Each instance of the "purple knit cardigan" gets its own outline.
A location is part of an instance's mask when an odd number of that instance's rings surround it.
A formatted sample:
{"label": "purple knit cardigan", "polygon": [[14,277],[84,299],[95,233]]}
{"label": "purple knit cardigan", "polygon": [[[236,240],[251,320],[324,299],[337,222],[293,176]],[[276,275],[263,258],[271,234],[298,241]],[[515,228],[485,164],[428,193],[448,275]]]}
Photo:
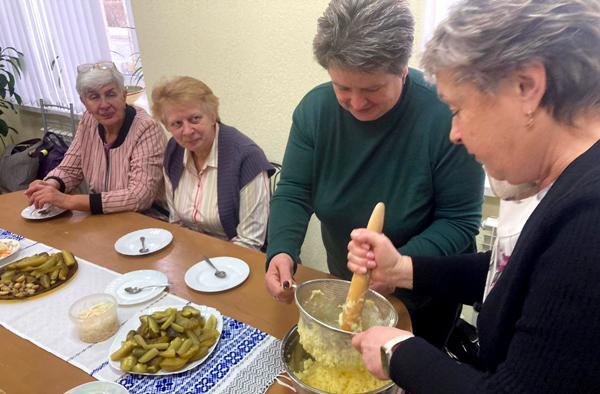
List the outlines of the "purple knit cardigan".
{"label": "purple knit cardigan", "polygon": [[[250,139],[235,128],[219,123],[218,148],[217,199],[220,220],[225,232],[229,239],[234,238],[237,234],[236,228],[239,223],[239,214],[240,192],[243,187],[263,171],[267,171],[269,177],[273,175],[275,171],[274,167],[270,164],[261,148]],[[168,142],[164,157],[164,165],[165,171],[172,185],[173,194],[177,188],[184,168],[183,164],[184,150],[172,137]]]}

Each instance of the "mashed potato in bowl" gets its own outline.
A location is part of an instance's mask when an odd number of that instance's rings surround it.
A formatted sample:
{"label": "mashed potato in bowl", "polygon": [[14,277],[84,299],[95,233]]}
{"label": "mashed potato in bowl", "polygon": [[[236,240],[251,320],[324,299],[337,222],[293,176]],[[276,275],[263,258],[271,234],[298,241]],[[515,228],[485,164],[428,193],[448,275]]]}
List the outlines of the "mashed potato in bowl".
{"label": "mashed potato in bowl", "polygon": [[367,293],[364,306],[356,330],[348,331],[340,329],[339,317],[346,299],[350,282],[337,279],[319,279],[306,282],[296,288],[296,303],[300,312],[298,326],[291,329],[282,342],[282,357],[287,371],[299,392],[318,393],[388,393],[395,392],[395,385],[390,381],[381,381],[372,376],[365,368],[359,352],[354,349],[351,344],[353,332],[358,332],[373,326],[395,326],[398,320],[397,312],[385,297],[371,290]]}
{"label": "mashed potato in bowl", "polygon": [[362,364],[354,368],[348,368],[330,367],[313,360],[309,359],[304,361],[304,370],[295,375],[306,384],[321,390],[337,394],[360,393],[367,393],[378,389],[390,383],[389,380],[384,381],[376,379]]}
{"label": "mashed potato in bowl", "polygon": [[[308,354],[301,344],[297,328],[295,326],[285,337],[282,344],[282,355],[287,372],[295,382],[298,389],[298,382],[302,388],[301,392],[324,392],[336,394],[341,394],[379,392],[386,392],[393,384],[390,380],[382,381],[377,379],[366,370],[360,358],[357,365],[341,367],[325,365],[322,361],[318,361]],[[328,360],[328,355],[316,355],[321,360]]]}

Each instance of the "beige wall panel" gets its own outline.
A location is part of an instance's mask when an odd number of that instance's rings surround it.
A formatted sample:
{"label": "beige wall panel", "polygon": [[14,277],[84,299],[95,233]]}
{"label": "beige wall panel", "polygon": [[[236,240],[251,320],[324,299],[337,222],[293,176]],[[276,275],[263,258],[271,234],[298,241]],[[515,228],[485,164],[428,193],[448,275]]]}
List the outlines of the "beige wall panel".
{"label": "beige wall panel", "polygon": [[[163,76],[189,75],[205,81],[221,100],[221,117],[223,122],[238,128],[257,142],[272,161],[282,161],[291,122],[291,114],[299,101],[314,85],[328,80],[328,75],[315,61],[312,52],[312,40],[316,31],[316,21],[328,4],[328,0],[265,0],[259,1],[225,0],[219,1],[197,0],[132,0],[134,16],[148,93]],[[312,219],[302,251],[302,258],[306,264],[326,271],[325,256],[317,221]],[[418,27],[422,18],[422,1],[412,0],[411,4],[417,18]],[[416,54],[419,41],[417,32]]]}

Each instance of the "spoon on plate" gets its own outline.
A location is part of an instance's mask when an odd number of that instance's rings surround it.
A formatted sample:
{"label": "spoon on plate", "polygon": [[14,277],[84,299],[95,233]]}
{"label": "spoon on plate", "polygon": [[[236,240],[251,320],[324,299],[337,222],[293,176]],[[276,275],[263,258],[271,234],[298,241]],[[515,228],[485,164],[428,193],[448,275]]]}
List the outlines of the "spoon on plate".
{"label": "spoon on plate", "polygon": [[148,285],[139,287],[135,286],[133,286],[125,287],[124,290],[128,293],[132,294],[136,294],[142,291],[143,289],[155,287],[166,287],[170,285],[168,283],[166,284]]}
{"label": "spoon on plate", "polygon": [[139,249],[139,253],[145,253],[149,252],[149,249],[145,247],[145,237],[143,236],[141,236],[140,239],[142,246],[143,247]]}
{"label": "spoon on plate", "polygon": [[224,271],[218,269],[211,261],[207,256],[204,256],[204,259],[215,271],[214,275],[217,277],[222,279],[226,277],[227,275],[228,274]]}

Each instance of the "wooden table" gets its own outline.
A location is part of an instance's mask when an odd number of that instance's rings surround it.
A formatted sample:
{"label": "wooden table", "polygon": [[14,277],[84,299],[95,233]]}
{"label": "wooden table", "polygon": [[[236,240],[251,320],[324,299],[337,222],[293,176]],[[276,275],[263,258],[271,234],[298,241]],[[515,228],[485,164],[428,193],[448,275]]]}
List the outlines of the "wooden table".
{"label": "wooden table", "polygon": [[[294,304],[286,305],[275,302],[266,291],[264,285],[265,258],[264,254],[136,213],[125,213],[105,215],[91,215],[80,212],[69,212],[47,221],[29,221],[21,218],[20,211],[29,204],[22,192],[0,195],[0,227],[56,248],[69,250],[79,257],[121,273],[142,269],[156,269],[166,274],[171,284],[170,292],[196,303],[215,307],[222,313],[251,325],[281,339],[298,320],[298,313]],[[14,394],[29,393],[61,393],[77,385],[94,380],[90,375],[0,326],[0,393]],[[187,269],[202,259],[202,255],[213,256],[234,256],[247,262],[251,270],[249,277],[243,284],[234,289],[219,293],[201,293],[188,288],[183,280]],[[123,235],[132,231],[152,227],[165,228],[174,235],[173,242],[163,250],[147,256],[131,257],[120,255],[114,249],[114,242]],[[330,277],[324,273],[300,266],[294,278],[299,283],[312,279]],[[400,316],[399,327],[407,329],[411,326],[406,308],[397,299],[391,299]],[[275,384],[268,393],[289,393],[287,389]]]}

